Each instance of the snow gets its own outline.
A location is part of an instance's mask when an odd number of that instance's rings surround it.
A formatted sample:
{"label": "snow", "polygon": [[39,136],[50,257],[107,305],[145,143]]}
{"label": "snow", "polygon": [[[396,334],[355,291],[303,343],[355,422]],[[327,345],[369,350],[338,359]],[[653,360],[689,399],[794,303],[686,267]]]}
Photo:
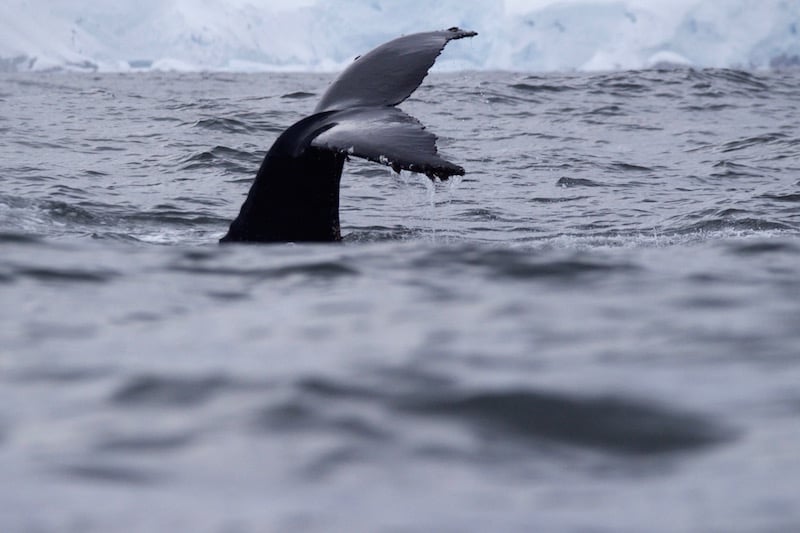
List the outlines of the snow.
{"label": "snow", "polygon": [[401,34],[458,26],[478,31],[479,37],[450,46],[436,64],[441,70],[492,69],[527,71],[632,69],[666,65],[684,65],[700,67],[760,68],[800,65],[800,0],[505,0],[404,0],[145,0],[109,2],[105,0],[4,0],[0,8],[0,71],[53,70],[116,71],[136,70],[303,71],[336,71],[374,46]]}

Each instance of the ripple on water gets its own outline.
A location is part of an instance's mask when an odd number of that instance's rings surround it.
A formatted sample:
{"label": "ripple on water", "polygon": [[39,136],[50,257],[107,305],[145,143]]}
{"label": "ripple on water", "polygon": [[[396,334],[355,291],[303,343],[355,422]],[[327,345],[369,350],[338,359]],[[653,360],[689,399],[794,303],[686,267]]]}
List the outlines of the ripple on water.
{"label": "ripple on water", "polygon": [[98,460],[97,461],[67,465],[53,468],[54,471],[67,477],[95,483],[105,483],[119,485],[153,485],[165,480],[165,474],[146,468],[132,466],[129,461],[115,463]]}
{"label": "ripple on water", "polygon": [[781,254],[796,255],[800,254],[800,246],[796,243],[790,241],[778,240],[765,240],[759,239],[755,241],[735,242],[728,243],[728,246],[732,253],[747,256],[755,256],[775,254]]}
{"label": "ripple on water", "polygon": [[248,174],[248,179],[252,179],[252,174],[261,162],[264,152],[250,152],[219,145],[209,150],[200,152],[192,155],[184,159],[180,162],[182,170],[213,169],[221,169],[233,174]]}
{"label": "ripple on water", "polygon": [[281,98],[286,99],[306,99],[311,98],[316,96],[316,94],[308,92],[300,91],[297,91],[288,93],[282,95]]}
{"label": "ripple on water", "polygon": [[562,177],[557,180],[556,186],[563,188],[590,187],[603,187],[607,186],[606,184],[593,180],[586,178],[576,178]]}
{"label": "ripple on water", "polygon": [[757,197],[759,198],[768,199],[783,202],[796,203],[800,203],[800,193],[788,193],[786,194],[764,194]]}
{"label": "ripple on water", "polygon": [[568,85],[556,85],[544,83],[539,84],[527,83],[517,83],[509,85],[509,87],[518,91],[535,93],[544,92],[552,92],[556,93],[574,90],[574,88]]}
{"label": "ripple on water", "polygon": [[776,231],[789,231],[795,228],[787,224],[764,219],[747,217],[745,218],[716,217],[703,220],[686,225],[677,227],[668,232],[676,234],[714,233],[727,232],[754,233]]}
{"label": "ripple on water", "polygon": [[591,396],[531,389],[488,389],[466,390],[446,384],[431,388],[424,379],[417,384],[413,378],[400,385],[396,383],[381,387],[362,384],[356,385],[326,378],[313,378],[298,382],[292,400],[262,410],[256,422],[264,428],[294,430],[322,429],[331,424],[339,428],[359,429],[361,437],[382,439],[387,437],[387,429],[354,415],[358,411],[357,404],[362,402],[416,417],[441,418],[462,424],[494,439],[508,439],[534,443],[558,442],[572,446],[623,455],[655,455],[693,451],[730,442],[738,434],[733,429],[709,416],[656,404],[637,398],[621,396]]}
{"label": "ripple on water", "polygon": [[49,267],[19,266],[13,269],[11,276],[14,278],[26,278],[43,282],[66,283],[106,283],[120,276],[119,272],[105,269]]}
{"label": "ripple on water", "polygon": [[464,393],[410,401],[406,408],[425,415],[444,416],[504,433],[513,438],[556,441],[575,446],[593,448],[613,453],[643,455],[687,451],[723,443],[730,440],[734,434],[708,417],[688,412],[683,412],[631,398],[619,397],[585,397],[574,395],[526,390],[506,390]]}
{"label": "ripple on water", "polygon": [[160,452],[170,452],[182,449],[190,445],[196,440],[196,436],[188,431],[184,433],[138,433],[126,435],[122,434],[114,434],[105,436],[97,442],[94,448],[99,452],[107,452],[144,453],[148,454]]}
{"label": "ripple on water", "polygon": [[317,261],[271,267],[253,268],[242,268],[225,266],[182,264],[173,265],[170,269],[177,272],[184,272],[199,275],[222,276],[263,279],[281,279],[291,277],[298,277],[302,279],[311,279],[328,280],[340,277],[356,276],[361,273],[358,269],[346,263],[338,261]]}
{"label": "ripple on water", "polygon": [[110,397],[110,401],[114,404],[127,407],[166,407],[181,408],[199,406],[209,401],[224,390],[240,387],[242,384],[220,375],[214,375],[194,377],[170,377],[158,375],[138,375],[126,379],[117,388]]}
{"label": "ripple on water", "polygon": [[198,128],[232,134],[244,134],[251,133],[254,131],[252,127],[245,123],[236,119],[226,118],[215,117],[198,120],[193,126]]}
{"label": "ripple on water", "polygon": [[0,243],[7,244],[12,244],[39,245],[45,241],[41,236],[33,234],[10,231],[0,231]]}

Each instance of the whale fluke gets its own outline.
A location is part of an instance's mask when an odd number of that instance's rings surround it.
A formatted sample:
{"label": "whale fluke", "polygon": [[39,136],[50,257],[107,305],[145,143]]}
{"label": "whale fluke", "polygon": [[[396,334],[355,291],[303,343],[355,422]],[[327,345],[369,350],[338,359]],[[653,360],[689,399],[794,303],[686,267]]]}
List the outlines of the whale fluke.
{"label": "whale fluke", "polygon": [[379,46],[368,53],[359,57],[339,75],[323,95],[314,112],[361,106],[395,106],[407,99],[420,85],[437,58],[449,41],[477,35],[476,32],[462,30],[458,28],[452,28],[448,30],[413,34],[398,38]]}
{"label": "whale fluke", "polygon": [[465,174],[463,168],[440,157],[436,147],[436,138],[416,119],[394,107],[409,97],[421,83],[446,44],[451,40],[475,36],[475,32],[452,28],[448,30],[408,35],[391,41],[358,58],[340,74],[323,95],[313,114],[292,125],[280,135],[266,155],[240,212],[221,242],[253,242],[332,241],[341,239],[339,224],[339,185],[346,156],[356,156],[390,166],[394,169],[423,173],[433,179]]}
{"label": "whale fluke", "polygon": [[416,119],[394,107],[358,107],[333,113],[329,119],[334,124],[311,140],[311,146],[345,153],[390,166],[396,171],[407,170],[445,179],[451,175],[464,175],[464,169],[440,157],[435,144],[437,136],[425,130],[424,126]]}

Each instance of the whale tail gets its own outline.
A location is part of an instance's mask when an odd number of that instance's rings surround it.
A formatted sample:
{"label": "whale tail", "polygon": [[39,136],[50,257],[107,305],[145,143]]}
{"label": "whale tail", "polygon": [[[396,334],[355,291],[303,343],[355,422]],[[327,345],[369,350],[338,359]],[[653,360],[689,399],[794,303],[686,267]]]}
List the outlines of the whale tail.
{"label": "whale tail", "polygon": [[315,112],[361,106],[395,106],[409,97],[419,86],[448,42],[459,39],[476,36],[477,32],[467,31],[454,27],[448,30],[420,33],[404,36],[388,42],[359,57],[337,77],[320,99]]}
{"label": "whale tail", "polygon": [[339,224],[339,185],[346,156],[360,157],[401,170],[424,173],[432,179],[464,174],[464,169],[438,156],[435,137],[416,119],[394,107],[409,97],[421,83],[448,41],[478,35],[474,32],[452,28],[444,31],[421,33],[405,36],[386,43],[359,58],[339,75],[323,95],[313,114],[293,125],[281,134],[267,153],[240,212],[221,242],[335,241],[341,239]]}

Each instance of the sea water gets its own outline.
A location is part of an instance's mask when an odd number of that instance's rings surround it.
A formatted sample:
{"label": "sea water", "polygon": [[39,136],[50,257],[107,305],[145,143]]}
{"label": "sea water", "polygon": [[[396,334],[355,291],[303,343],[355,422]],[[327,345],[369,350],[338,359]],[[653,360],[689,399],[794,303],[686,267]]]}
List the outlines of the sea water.
{"label": "sea water", "polygon": [[432,75],[403,107],[438,135],[441,154],[466,168],[466,176],[443,183],[356,159],[346,162],[341,191],[342,244],[217,245],[240,206],[264,154],[280,132],[311,112],[332,77],[324,74],[6,74],[0,82],[0,531],[188,531],[201,532],[344,531],[785,532],[800,528],[800,72],[670,69],[588,74],[461,73]]}

